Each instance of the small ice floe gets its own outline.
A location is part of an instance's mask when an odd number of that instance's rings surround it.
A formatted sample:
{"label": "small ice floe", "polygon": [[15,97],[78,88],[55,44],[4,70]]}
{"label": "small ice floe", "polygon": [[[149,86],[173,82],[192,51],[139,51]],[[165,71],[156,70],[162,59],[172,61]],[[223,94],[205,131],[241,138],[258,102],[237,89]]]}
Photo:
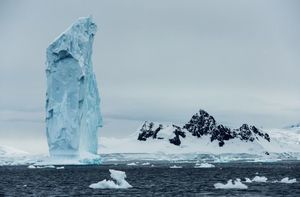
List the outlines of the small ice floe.
{"label": "small ice floe", "polygon": [[245,180],[246,183],[252,183],[252,180],[246,177]]}
{"label": "small ice floe", "polygon": [[152,163],[151,167],[155,167]]}
{"label": "small ice floe", "polygon": [[30,169],[37,169],[50,168],[55,168],[55,166],[51,165],[40,166],[30,165],[27,167]]}
{"label": "small ice floe", "polygon": [[195,168],[214,168],[215,166],[215,165],[207,163],[196,163],[194,167]]}
{"label": "small ice floe", "polygon": [[33,165],[29,165],[27,168],[31,169],[35,169],[37,167]]}
{"label": "small ice floe", "polygon": [[134,166],[138,165],[134,162],[132,163],[128,163],[127,166]]}
{"label": "small ice floe", "polygon": [[295,178],[293,179],[289,179],[288,177],[284,177],[286,178],[281,179],[280,183],[285,183],[289,184],[296,183],[297,182]]}
{"label": "small ice floe", "polygon": [[228,180],[226,184],[220,183],[213,184],[215,185],[213,186],[217,189],[247,189],[248,187],[248,186],[242,183],[240,179],[237,179],[234,181],[233,182],[231,178],[230,180]]}
{"label": "small ice floe", "polygon": [[64,169],[64,166],[58,166],[60,167],[57,167],[55,168],[59,170]]}
{"label": "small ice floe", "polygon": [[252,182],[267,182],[267,178],[263,176],[255,176],[252,180]]}
{"label": "small ice floe", "polygon": [[122,189],[131,188],[132,186],[125,180],[126,176],[126,173],[122,171],[115,170],[109,169],[110,174],[111,178],[115,181],[105,179],[97,183],[94,183],[88,186],[91,188],[96,189]]}
{"label": "small ice floe", "polygon": [[145,162],[145,163],[140,164],[144,166],[150,165],[150,163],[149,162]]}
{"label": "small ice floe", "polygon": [[172,165],[174,166],[170,166],[170,168],[182,168],[182,166]]}

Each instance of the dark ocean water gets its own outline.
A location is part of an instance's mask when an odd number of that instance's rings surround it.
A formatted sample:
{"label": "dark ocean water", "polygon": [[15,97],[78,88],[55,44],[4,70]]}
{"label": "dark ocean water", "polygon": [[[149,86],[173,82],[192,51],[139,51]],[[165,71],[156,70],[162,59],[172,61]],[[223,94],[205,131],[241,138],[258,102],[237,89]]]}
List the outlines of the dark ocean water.
{"label": "dark ocean water", "polygon": [[[231,163],[215,164],[216,168],[193,168],[194,164],[189,163],[175,164],[184,167],[180,169],[174,169],[168,168],[174,163],[154,163],[155,167],[145,166],[127,166],[126,164],[93,166],[65,166],[65,169],[60,170],[48,168],[42,169],[28,169],[27,166],[0,166],[0,196],[296,196],[300,197],[300,162],[281,162],[279,163]],[[127,180],[133,187],[129,189],[93,189],[89,188],[89,184],[98,182],[104,179],[110,179],[109,169],[121,170],[126,172]],[[264,183],[244,183],[249,186],[247,190],[230,189],[226,190],[219,189],[215,189],[213,185],[218,182],[226,183],[228,179],[243,178],[247,177],[252,178],[257,175],[260,176],[266,176],[270,182]],[[293,184],[275,183],[271,183],[271,181],[280,180],[285,177],[296,178],[298,182]]]}

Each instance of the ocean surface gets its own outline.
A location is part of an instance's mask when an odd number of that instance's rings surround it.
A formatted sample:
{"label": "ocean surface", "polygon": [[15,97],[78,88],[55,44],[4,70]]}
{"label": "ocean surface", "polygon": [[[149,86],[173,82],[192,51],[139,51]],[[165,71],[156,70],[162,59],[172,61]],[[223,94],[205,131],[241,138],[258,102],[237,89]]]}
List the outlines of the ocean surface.
{"label": "ocean surface", "polygon": [[[144,162],[140,162],[135,166],[129,166],[125,163],[121,164],[106,164],[95,166],[67,166],[63,169],[48,168],[38,169],[30,169],[26,166],[0,166],[0,196],[252,196],[300,196],[300,162],[253,163],[216,163],[214,168],[194,168],[195,163],[185,163],[153,162],[149,161],[150,165],[140,165]],[[109,169],[125,171],[127,176],[127,181],[134,187],[127,189],[94,189],[88,188],[90,184],[98,182],[104,179],[111,179]],[[239,178],[243,180],[246,176],[251,179],[256,176],[264,176],[269,179],[266,183],[245,183],[249,188],[244,190],[238,189],[215,189],[214,184],[218,182],[225,183],[230,179],[234,179]],[[289,184],[283,183],[272,183],[272,181],[279,180],[285,177],[296,178],[298,183]],[[183,167],[181,168],[169,168],[174,165]]]}

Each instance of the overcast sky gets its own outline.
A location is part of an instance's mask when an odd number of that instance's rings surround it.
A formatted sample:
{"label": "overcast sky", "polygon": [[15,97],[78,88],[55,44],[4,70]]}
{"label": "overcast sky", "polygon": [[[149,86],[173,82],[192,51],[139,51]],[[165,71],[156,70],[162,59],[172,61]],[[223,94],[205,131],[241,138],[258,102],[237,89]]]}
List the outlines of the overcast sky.
{"label": "overcast sky", "polygon": [[[153,0],[149,1],[133,0],[82,1],[74,0],[28,1],[14,0],[0,0],[0,125],[0,136],[9,135],[7,131],[16,133],[44,132],[44,111],[46,86],[45,65],[45,51],[50,42],[75,21],[78,17],[92,15],[99,28],[94,41],[93,62],[102,101],[101,104],[104,120],[117,119],[168,121],[179,123],[186,122],[199,108],[203,108],[216,117],[217,121],[232,126],[237,126],[245,122],[265,127],[282,127],[300,121],[300,38],[300,1],[284,0],[250,0],[246,1],[214,0],[201,1],[195,0]],[[114,134],[126,132],[121,129]]]}

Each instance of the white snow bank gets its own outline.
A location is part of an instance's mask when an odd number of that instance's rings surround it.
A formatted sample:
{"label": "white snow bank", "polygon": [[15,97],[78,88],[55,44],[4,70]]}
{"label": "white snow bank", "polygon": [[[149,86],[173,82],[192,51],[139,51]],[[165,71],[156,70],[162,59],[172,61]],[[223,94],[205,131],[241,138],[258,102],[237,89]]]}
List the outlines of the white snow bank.
{"label": "white snow bank", "polygon": [[211,168],[215,167],[215,165],[207,163],[196,163],[194,167],[195,168]]}
{"label": "white snow bank", "polygon": [[56,167],[56,169],[61,170],[59,169],[64,169],[64,166],[59,166],[61,167]]}
{"label": "white snow bank", "polygon": [[226,184],[220,183],[213,184],[215,185],[213,186],[217,189],[247,189],[248,187],[248,186],[242,183],[240,179],[237,179],[234,181],[233,182],[231,178],[230,180],[228,180]]}
{"label": "white snow bank", "polygon": [[297,182],[295,178],[294,179],[290,179],[287,177],[283,178],[280,182],[281,183],[288,183],[286,184],[296,183]]}
{"label": "white snow bank", "polygon": [[182,166],[172,165],[174,166],[170,166],[170,168],[182,168]]}
{"label": "white snow bank", "polygon": [[256,176],[251,180],[254,182],[267,182],[267,178],[263,176]]}
{"label": "white snow bank", "polygon": [[90,188],[97,189],[122,189],[131,188],[132,186],[125,180],[126,176],[125,172],[111,169],[109,169],[110,175],[113,180],[115,180],[115,182],[111,180],[107,180],[105,179],[97,183],[94,183],[89,186]]}

